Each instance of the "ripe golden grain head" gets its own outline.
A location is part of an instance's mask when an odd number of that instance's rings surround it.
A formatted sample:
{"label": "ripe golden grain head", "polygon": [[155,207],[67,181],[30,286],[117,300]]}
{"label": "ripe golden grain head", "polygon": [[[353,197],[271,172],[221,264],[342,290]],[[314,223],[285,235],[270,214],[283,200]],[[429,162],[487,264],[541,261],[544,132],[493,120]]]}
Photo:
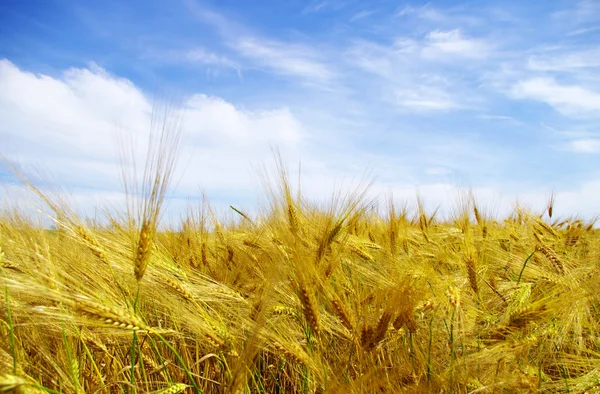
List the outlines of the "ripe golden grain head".
{"label": "ripe golden grain head", "polygon": [[83,299],[76,299],[74,306],[74,310],[91,319],[96,320],[106,325],[113,326],[113,327],[136,331],[140,330],[149,331],[151,330],[141,319],[125,311],[120,310],[91,301]]}
{"label": "ripe golden grain head", "polygon": [[299,297],[302,305],[305,318],[309,326],[314,334],[318,336],[320,333],[320,322],[318,309],[312,294],[305,284],[301,284],[299,287]]}
{"label": "ripe golden grain head", "polygon": [[346,308],[343,302],[338,299],[335,299],[331,301],[334,310],[336,314],[342,323],[346,328],[352,332],[354,331],[354,325],[351,317],[349,312]]}
{"label": "ripe golden grain head", "polygon": [[134,272],[137,282],[142,279],[147,268],[148,262],[150,256],[153,240],[154,231],[153,224],[148,220],[144,220],[139,235],[134,263]]}

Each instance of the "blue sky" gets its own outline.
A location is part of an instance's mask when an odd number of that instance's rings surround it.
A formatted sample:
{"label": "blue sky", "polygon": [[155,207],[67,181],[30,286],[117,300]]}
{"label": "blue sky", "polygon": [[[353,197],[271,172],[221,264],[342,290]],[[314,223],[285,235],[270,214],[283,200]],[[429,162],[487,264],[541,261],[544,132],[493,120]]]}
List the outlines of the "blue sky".
{"label": "blue sky", "polygon": [[[120,198],[115,131],[144,138],[155,96],[177,95],[185,137],[176,195],[181,202],[203,189],[214,204],[252,207],[261,192],[259,167],[272,163],[271,147],[277,147],[292,169],[302,160],[303,189],[310,198],[327,198],[332,187],[361,177],[366,171],[376,177],[374,196],[390,191],[400,199],[413,200],[417,190],[432,208],[446,204],[461,187],[470,187],[491,211],[506,212],[516,200],[542,210],[552,190],[556,193],[557,212],[591,217],[600,211],[600,6],[599,0],[530,2],[514,1],[436,1],[428,2],[327,0],[315,1],[232,1],[164,0],[128,1],[3,0],[0,4],[0,131],[0,153],[29,168],[44,168],[81,204]],[[13,187],[7,174],[0,178],[8,195]]]}

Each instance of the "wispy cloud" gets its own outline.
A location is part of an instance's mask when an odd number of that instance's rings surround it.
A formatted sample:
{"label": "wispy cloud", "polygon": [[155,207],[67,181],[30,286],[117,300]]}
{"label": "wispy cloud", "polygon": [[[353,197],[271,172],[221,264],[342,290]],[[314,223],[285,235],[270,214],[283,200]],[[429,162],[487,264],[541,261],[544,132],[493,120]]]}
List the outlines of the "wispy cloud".
{"label": "wispy cloud", "polygon": [[318,84],[319,83],[327,83],[333,80],[335,76],[335,72],[325,63],[320,58],[319,54],[311,48],[305,45],[289,43],[273,40],[263,40],[251,37],[245,37],[237,40],[232,43],[232,47],[241,55],[252,60],[257,64],[265,67],[272,71],[281,75],[296,77],[301,79],[305,82]]}
{"label": "wispy cloud", "polygon": [[570,142],[569,145],[570,150],[580,153],[600,153],[600,139],[578,139]]}
{"label": "wispy cloud", "polygon": [[225,56],[219,55],[213,52],[207,50],[203,48],[195,48],[190,50],[185,53],[185,59],[191,62],[196,63],[207,65],[220,66],[234,69],[239,70],[240,66],[236,62]]}
{"label": "wispy cloud", "polygon": [[366,18],[370,16],[375,14],[378,11],[374,10],[363,10],[356,13],[351,17],[349,21],[351,22],[355,22]]}
{"label": "wispy cloud", "polygon": [[407,5],[398,10],[396,14],[397,17],[412,16],[416,16],[420,19],[428,20],[434,22],[440,22],[445,21],[447,17],[441,12],[429,4],[424,4],[426,5],[416,7],[411,5]]}
{"label": "wispy cloud", "polygon": [[478,117],[482,119],[501,120],[514,120],[514,118],[510,116],[500,115],[479,115]]}
{"label": "wispy cloud", "polygon": [[155,64],[164,65],[192,66],[194,68],[206,69],[207,73],[214,76],[220,74],[224,71],[233,71],[241,79],[242,69],[240,64],[229,57],[215,52],[199,46],[189,49],[168,49],[164,50],[158,49],[146,49],[139,57],[146,61],[151,61]]}
{"label": "wispy cloud", "polygon": [[593,23],[600,20],[600,3],[596,0],[581,0],[576,3],[574,7],[569,7],[554,13],[552,18],[568,25],[580,26],[589,23]]}
{"label": "wispy cloud", "polygon": [[538,77],[520,81],[514,86],[512,90],[513,95],[518,98],[538,100],[547,103],[564,115],[569,116],[583,116],[600,117],[600,93],[584,88],[586,87],[575,85],[567,85],[556,82],[553,78]]}
{"label": "wispy cloud", "polygon": [[[152,108],[150,96],[157,86],[172,86],[186,94],[178,110],[184,112],[191,172],[180,184],[195,192],[198,173],[203,186],[228,200],[251,189],[248,163],[264,163],[271,145],[280,146],[293,163],[301,154],[307,191],[317,198],[337,178],[351,177],[368,166],[386,186],[411,199],[418,184],[436,204],[446,199],[438,196],[445,189],[458,190],[449,183],[461,178],[489,197],[495,191],[545,199],[552,188],[568,201],[585,200],[588,212],[599,205],[591,193],[597,193],[600,163],[600,115],[600,54],[597,41],[598,1],[548,2],[543,6],[515,0],[476,7],[460,2],[402,3],[384,0],[368,6],[355,0],[318,0],[303,2],[272,2],[267,5],[187,0],[167,5],[161,0],[150,0],[143,10],[149,23],[139,22],[137,5],[108,2],[80,5],[88,19],[65,17],[64,2],[51,2],[60,22],[45,21],[52,29],[37,33],[25,18],[15,22],[11,50],[5,50],[8,40],[0,34],[0,56],[12,59],[0,63],[0,149],[21,153],[25,161],[40,160],[57,169],[58,177],[84,185],[88,176],[110,180],[112,140],[105,137],[119,125],[132,132],[145,131]],[[204,72],[217,78],[199,79]],[[101,66],[84,66],[91,59]],[[453,178],[444,185],[439,177]]]}
{"label": "wispy cloud", "polygon": [[416,109],[420,112],[447,111],[473,107],[478,98],[472,93],[466,94],[469,87],[464,85],[460,76],[462,72],[454,71],[463,68],[473,69],[478,61],[491,56],[492,46],[483,39],[474,39],[466,37],[459,29],[445,31],[441,30],[433,30],[417,38],[402,36],[395,37],[388,45],[366,40],[356,40],[346,53],[348,60],[364,71],[378,76],[388,81],[389,87],[393,92],[394,102],[401,108]]}
{"label": "wispy cloud", "polygon": [[[290,77],[305,84],[323,87],[334,80],[336,73],[331,65],[327,64],[320,52],[311,45],[290,40],[267,38],[238,22],[219,13],[204,7],[193,0],[186,0],[187,7],[194,15],[206,23],[216,27],[225,44],[239,56],[250,62],[247,67],[257,69],[263,69],[281,76]],[[200,58],[206,61],[223,61],[220,57],[211,56],[204,52],[200,52]],[[317,11],[323,7],[330,6],[329,2],[321,2],[310,5]],[[187,56],[193,55],[193,49]]]}
{"label": "wispy cloud", "polygon": [[409,89],[397,89],[395,93],[398,105],[404,108],[427,112],[434,111],[442,111],[455,109],[460,107],[459,103],[454,100],[448,92],[433,86],[416,86]]}
{"label": "wispy cloud", "polygon": [[308,5],[303,8],[302,14],[306,14],[317,13],[328,11],[338,11],[346,6],[346,0],[311,0]]}
{"label": "wispy cloud", "polygon": [[455,29],[448,31],[440,31],[438,30],[428,33],[422,48],[422,54],[424,58],[439,59],[448,55],[467,58],[484,58],[489,56],[491,51],[491,45],[480,39],[467,39],[459,29]]}
{"label": "wispy cloud", "polygon": [[594,32],[600,30],[600,27],[592,27],[588,28],[585,28],[577,29],[567,33],[567,36],[574,36],[583,35]]}
{"label": "wispy cloud", "polygon": [[565,72],[589,69],[592,68],[600,68],[600,47],[573,52],[563,51],[558,54],[533,56],[529,59],[528,64],[529,69],[536,71],[560,71]]}
{"label": "wispy cloud", "polygon": [[415,17],[423,22],[445,26],[453,25],[454,26],[458,26],[462,25],[471,26],[481,25],[483,22],[480,17],[474,16],[462,9],[458,8],[442,10],[434,6],[430,3],[425,4],[420,6],[408,5],[398,9],[394,16],[399,18],[406,17]]}

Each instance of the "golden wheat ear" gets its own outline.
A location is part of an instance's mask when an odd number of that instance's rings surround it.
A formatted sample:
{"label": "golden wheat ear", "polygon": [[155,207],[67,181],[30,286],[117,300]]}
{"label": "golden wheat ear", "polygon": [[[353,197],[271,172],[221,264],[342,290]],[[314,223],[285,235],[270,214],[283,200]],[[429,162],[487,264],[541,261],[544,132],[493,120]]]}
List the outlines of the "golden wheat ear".
{"label": "golden wheat ear", "polygon": [[134,262],[134,273],[137,281],[140,281],[144,275],[147,267],[152,245],[155,230],[151,228],[151,224],[144,220],[139,235]]}
{"label": "golden wheat ear", "polygon": [[80,298],[75,301],[74,306],[75,311],[89,318],[89,319],[97,321],[106,325],[128,330],[139,331],[137,330],[149,331],[151,330],[142,320],[126,311],[107,306],[88,300]]}
{"label": "golden wheat ear", "polygon": [[[140,184],[136,177],[135,160],[132,147],[130,154],[122,145],[121,154],[122,177],[128,204],[128,212],[131,218],[138,223],[137,238],[134,247],[134,274],[138,282],[142,279],[147,268],[162,208],[175,168],[176,161],[180,152],[182,132],[179,119],[176,114],[169,112],[173,109],[166,107],[163,114],[158,112],[158,108],[154,108],[143,176]],[[128,173],[127,167],[128,163],[133,165],[132,173]]]}

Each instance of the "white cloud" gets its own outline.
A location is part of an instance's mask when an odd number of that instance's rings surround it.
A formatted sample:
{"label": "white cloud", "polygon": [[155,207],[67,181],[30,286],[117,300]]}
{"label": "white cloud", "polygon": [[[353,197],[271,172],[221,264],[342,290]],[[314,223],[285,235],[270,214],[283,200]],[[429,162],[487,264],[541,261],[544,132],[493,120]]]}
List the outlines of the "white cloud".
{"label": "white cloud", "polygon": [[484,41],[479,39],[471,39],[464,37],[459,29],[455,29],[448,31],[441,31],[437,30],[429,33],[426,37],[425,43],[422,49],[422,57],[429,59],[439,59],[445,56],[453,56],[467,58],[480,59],[489,56],[491,46]]}
{"label": "white cloud", "polygon": [[553,14],[553,17],[558,20],[563,24],[578,26],[593,22],[600,20],[600,3],[596,0],[580,0],[576,4],[568,3],[571,7],[560,11]]}
{"label": "white cloud", "polygon": [[515,120],[514,118],[510,116],[500,115],[480,115],[477,117],[481,119],[492,120]]}
{"label": "white cloud", "polygon": [[263,143],[268,145],[269,141],[290,145],[299,143],[303,132],[301,124],[294,117],[287,108],[268,111],[244,111],[221,99],[200,94],[196,94],[188,99],[185,105],[184,130],[193,130],[190,138],[200,145],[228,144],[234,147],[242,147],[254,143]]}
{"label": "white cloud", "polygon": [[447,16],[440,11],[434,8],[429,4],[419,7],[415,7],[408,5],[399,10],[396,14],[397,17],[403,17],[407,16],[414,15],[421,19],[423,19],[434,22],[443,22],[447,20]]}
{"label": "white cloud", "polygon": [[326,1],[318,0],[313,0],[302,10],[302,14],[307,14],[331,11],[338,11],[346,6],[347,3],[343,0],[324,0]]}
{"label": "white cloud", "polygon": [[238,70],[240,68],[238,64],[232,60],[225,56],[219,55],[213,52],[207,50],[203,48],[195,48],[190,50],[185,54],[185,58],[190,62],[208,65],[219,66],[230,68]]}
{"label": "white cloud", "polygon": [[600,139],[578,139],[570,142],[569,145],[570,149],[576,152],[583,153],[600,153]]}
{"label": "white cloud", "polygon": [[481,94],[470,88],[461,77],[457,77],[457,70],[466,69],[473,70],[476,63],[492,53],[493,47],[484,40],[465,37],[459,29],[447,31],[434,30],[418,39],[400,36],[393,39],[390,44],[384,45],[379,42],[364,40],[355,40],[350,48],[345,53],[349,62],[362,70],[387,80],[381,89],[392,91],[387,93],[387,102],[392,102],[402,108],[415,109],[426,112],[455,110],[479,106]]}
{"label": "white cloud", "polygon": [[393,48],[369,41],[365,40],[357,40],[346,52],[350,62],[362,69],[370,73],[389,79],[394,78],[402,65]]}
{"label": "white cloud", "polygon": [[583,28],[574,30],[568,33],[567,32],[567,36],[575,36],[582,35],[593,32],[599,30],[600,30],[600,27],[593,27],[589,28]]}
{"label": "white cloud", "polygon": [[[96,66],[85,69],[70,69],[59,77],[32,74],[21,70],[4,59],[0,64],[0,143],[2,153],[26,166],[41,167],[52,173],[61,184],[93,188],[103,188],[113,191],[119,188],[119,175],[116,133],[120,130],[124,136],[133,136],[138,143],[143,143],[149,134],[153,102],[129,81],[115,77]],[[185,147],[181,153],[180,192],[198,195],[198,184],[209,190],[237,190],[241,196],[253,187],[251,178],[255,171],[249,168],[250,163],[258,165],[269,159],[271,145],[294,153],[302,142],[303,127],[288,109],[284,108],[256,111],[243,110],[220,99],[203,95],[194,95],[183,102],[182,108],[172,108],[174,117],[184,109],[183,126]]]}
{"label": "white cloud", "polygon": [[531,99],[541,101],[550,105],[564,115],[571,116],[600,116],[600,93],[585,88],[577,85],[564,85],[557,83],[553,78],[539,77],[524,80],[513,86],[512,93],[516,98]]}
{"label": "white cloud", "polygon": [[415,86],[408,89],[399,89],[395,92],[398,106],[414,110],[427,112],[432,111],[441,111],[459,108],[459,104],[453,99],[451,95],[442,89],[437,88],[433,86],[425,86]]}
{"label": "white cloud", "polygon": [[355,14],[351,17],[349,21],[351,22],[355,22],[363,19],[368,17],[372,15],[377,11],[374,10],[364,10]]}
{"label": "white cloud", "polygon": [[600,66],[600,47],[593,48],[569,53],[562,53],[552,56],[534,56],[529,59],[528,64],[529,69],[536,71],[577,71],[578,69],[599,68]]}
{"label": "white cloud", "polygon": [[147,49],[139,56],[143,60],[151,60],[159,64],[195,66],[193,67],[204,66],[210,74],[217,74],[222,70],[233,70],[237,72],[238,76],[241,76],[241,67],[238,63],[227,56],[213,52],[202,47],[193,47],[189,49],[184,50],[176,49],[161,50],[157,49]]}
{"label": "white cloud", "polygon": [[[434,183],[418,187],[419,194],[423,199],[428,212],[432,212],[439,207],[439,217],[447,217],[455,209],[460,207],[460,198],[472,193],[481,211],[489,217],[496,218],[504,218],[511,213],[516,205],[531,210],[535,213],[544,213],[552,190],[538,189],[532,189],[523,185],[521,190],[501,190],[496,187],[476,187],[468,188],[458,187],[450,183]],[[555,191],[554,218],[567,218],[575,215],[582,218],[591,219],[600,214],[600,204],[597,197],[600,192],[600,180],[589,180],[570,190]],[[399,201],[414,202],[417,188],[410,185],[390,187],[389,189]],[[377,191],[379,196],[384,196],[384,188]]]}
{"label": "white cloud", "polygon": [[[226,44],[240,56],[251,60],[254,67],[262,67],[282,76],[297,78],[303,82],[315,86],[323,85],[332,81],[336,75],[332,68],[323,61],[320,53],[311,46],[282,40],[266,39],[234,20],[209,9],[194,0],[184,0],[184,4],[194,17],[216,28]],[[306,12],[317,12],[322,9],[332,7],[334,8],[341,4],[326,1],[321,2],[314,2],[306,8]]]}
{"label": "white cloud", "polygon": [[373,57],[377,59],[384,59],[402,64],[416,65],[421,67],[428,66],[435,66],[438,61],[465,61],[489,57],[494,47],[485,40],[465,37],[459,29],[446,31],[436,30],[430,32],[419,40],[402,36],[395,38],[392,45],[387,46],[364,40],[357,40],[347,53],[353,55],[358,59],[364,61]]}
{"label": "white cloud", "polygon": [[[152,108],[151,101],[131,82],[114,76],[99,68],[71,69],[59,76],[36,75],[24,71],[7,61],[0,61],[0,143],[3,153],[25,165],[42,165],[54,174],[54,179],[72,193],[72,199],[89,213],[99,200],[118,204],[122,199],[118,180],[119,172],[114,152],[114,142],[110,137],[119,124],[127,132],[142,138],[147,136]],[[302,156],[302,175],[303,193],[315,200],[326,200],[337,185],[342,185],[369,165],[376,175],[382,170],[387,172],[386,184],[375,185],[370,196],[379,198],[390,188],[398,198],[414,201],[417,188],[433,209],[439,204],[448,207],[448,199],[462,190],[450,184],[421,184],[408,169],[398,176],[401,161],[390,161],[384,156],[365,151],[328,151],[328,147],[322,147],[322,155],[315,154],[302,124],[289,109],[247,110],[218,98],[197,94],[183,100],[180,110],[184,110],[183,125],[186,145],[181,155],[180,170],[175,177],[180,195],[198,197],[200,187],[207,191],[209,198],[242,208],[247,207],[261,193],[256,170],[262,165],[271,163],[270,146],[280,147],[286,164],[294,166]],[[428,145],[427,150],[416,141],[415,150],[431,153],[416,165],[432,175],[446,175],[445,168],[455,173],[455,157],[464,159],[468,155],[445,141],[438,141],[440,148]],[[600,191],[600,183],[591,181],[574,190],[563,190],[557,193],[557,206],[564,207],[563,212],[578,212],[590,216],[598,210],[597,196]],[[518,193],[491,187],[474,188],[490,206],[499,200],[508,210]],[[444,100],[435,105],[426,103],[427,96],[435,97],[436,91],[422,91],[420,96],[407,94],[403,96],[408,105],[443,107]],[[548,196],[546,192],[527,190],[526,184],[520,194],[523,201],[531,201],[534,207],[542,207]],[[176,210],[185,205],[185,199],[178,199],[172,203]],[[483,153],[478,160],[484,166],[490,163]],[[297,179],[291,170],[291,179]]]}
{"label": "white cloud", "polygon": [[477,26],[484,23],[482,19],[469,14],[467,10],[456,7],[453,9],[446,9],[442,10],[434,7],[429,3],[425,4],[426,5],[416,7],[408,5],[399,10],[395,15],[397,17],[414,17],[418,18],[420,23],[430,23],[431,25],[444,26],[461,26],[465,25],[470,26]]}
{"label": "white cloud", "polygon": [[429,175],[438,176],[449,175],[453,172],[452,171],[446,168],[438,167],[433,167],[425,170],[425,173]]}
{"label": "white cloud", "polygon": [[[376,75],[387,81],[382,85],[383,90],[389,89],[390,102],[402,108],[413,109],[424,112],[455,110],[472,106],[473,97],[460,90],[465,87],[455,85],[455,80],[444,70],[440,70],[438,62],[446,56],[439,48],[434,48],[423,42],[405,38],[397,38],[391,45],[387,46],[367,41],[356,41],[346,54],[350,62],[366,72]],[[451,52],[449,56],[455,57]]]}
{"label": "white cloud", "polygon": [[309,47],[298,44],[294,44],[272,40],[261,40],[251,37],[246,37],[236,41],[232,44],[234,49],[243,56],[251,59],[255,62],[281,75],[296,77],[300,78],[304,81],[312,84],[327,83],[331,81],[335,76],[334,71],[330,67],[320,60],[320,56],[315,51]]}
{"label": "white cloud", "polygon": [[98,67],[93,65],[86,69],[68,69],[59,80],[45,75],[37,75],[19,70],[16,66],[6,60],[0,60],[0,112],[3,121],[0,125],[1,134],[12,136],[39,148],[44,148],[44,143],[50,140],[64,152],[72,151],[71,156],[88,155],[95,157],[106,157],[112,149],[112,134],[117,126],[127,132],[136,132],[150,114],[151,106],[140,91],[128,80],[112,77]]}

